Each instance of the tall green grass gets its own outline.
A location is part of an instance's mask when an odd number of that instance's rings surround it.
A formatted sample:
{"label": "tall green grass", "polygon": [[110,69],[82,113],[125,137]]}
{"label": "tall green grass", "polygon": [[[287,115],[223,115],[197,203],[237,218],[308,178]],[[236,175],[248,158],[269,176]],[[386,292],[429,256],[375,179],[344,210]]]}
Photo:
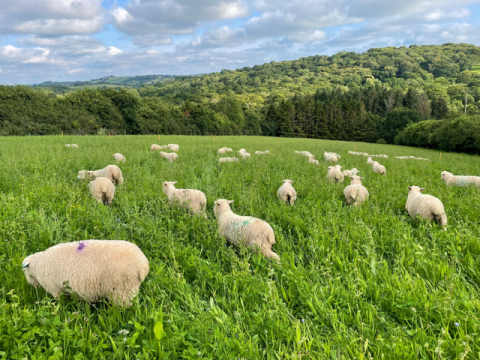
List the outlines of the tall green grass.
{"label": "tall green grass", "polygon": [[[480,246],[479,242],[480,190],[475,188],[447,188],[440,179],[440,171],[480,175],[479,157],[426,150],[382,145],[312,140],[251,137],[207,137],[163,136],[160,142],[156,136],[79,137],[51,137],[1,138],[0,146],[0,359],[381,359],[480,359]],[[150,272],[133,306],[125,310],[104,302],[91,305],[71,297],[53,299],[43,290],[27,285],[20,262],[27,255],[62,242],[86,239],[121,239],[135,242],[150,260]],[[251,249],[231,246],[218,236],[212,205],[217,198],[234,199],[233,210],[238,214],[255,216],[270,222],[277,236],[274,251],[281,255],[281,264],[269,261]],[[358,168],[371,197],[363,206],[356,208],[344,206],[343,190],[347,183],[337,185],[326,182],[327,164],[313,165],[293,150],[309,150],[321,160],[324,150],[340,153],[343,169]],[[123,153],[128,161],[121,166],[126,184],[117,188],[112,208],[97,204],[88,194],[87,183],[75,180],[79,169],[98,169],[113,163],[113,153]],[[409,185],[418,185],[444,202],[449,224],[446,233],[437,225],[410,219],[404,208]],[[199,188],[208,198],[208,220],[169,206],[160,186],[165,181],[178,181],[177,188]],[[258,156],[236,163],[218,163],[217,149],[223,146],[253,151],[270,149],[270,155]],[[373,173],[365,158],[346,154],[356,146],[356,151],[387,154],[391,158],[378,160],[388,168],[386,177]],[[279,202],[275,193],[285,178],[292,179],[299,196],[294,208]],[[178,143],[180,147],[178,162],[171,164],[148,149],[152,143]],[[396,154],[430,158],[431,162],[395,159]],[[64,143],[78,143],[79,149],[65,149]]]}

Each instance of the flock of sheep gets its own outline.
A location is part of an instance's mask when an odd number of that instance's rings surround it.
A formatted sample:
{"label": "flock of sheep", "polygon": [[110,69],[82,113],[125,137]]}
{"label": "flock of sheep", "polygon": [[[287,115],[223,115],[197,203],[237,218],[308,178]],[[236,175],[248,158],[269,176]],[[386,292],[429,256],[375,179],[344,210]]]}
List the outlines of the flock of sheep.
{"label": "flock of sheep", "polygon": [[[63,291],[76,294],[85,301],[96,302],[104,298],[121,306],[130,306],[133,298],[138,292],[141,284],[149,272],[149,262],[137,245],[126,241],[114,240],[86,240],[55,245],[44,251],[30,255],[23,260],[22,265],[28,283],[36,287],[41,286],[55,298]],[[232,200],[218,199],[214,204],[214,213],[219,225],[219,234],[233,245],[245,245],[260,250],[265,257],[279,261],[280,257],[272,249],[275,239],[274,231],[268,223],[260,219],[235,214],[230,207]],[[92,196],[100,203],[112,205],[116,186],[124,184],[121,169],[116,165],[109,165],[97,171],[80,170],[77,179],[95,179],[88,184]],[[447,219],[443,204],[438,198],[420,193],[425,190],[417,186],[408,186],[409,192],[406,204],[407,213],[414,219],[419,217],[436,222],[446,230]],[[328,168],[327,179],[334,183],[342,183],[347,176],[351,179],[350,185],[346,186],[343,193],[347,205],[360,205],[368,199],[369,194],[361,181],[363,177],[356,176],[360,171],[355,168],[342,171],[340,164]],[[207,199],[202,191],[194,189],[177,189],[174,182],[163,182],[163,191],[172,205],[180,205],[205,218]],[[480,177],[472,176],[457,176],[445,171],[440,174],[446,185],[462,186],[473,185],[480,187]],[[291,180],[285,179],[277,192],[278,198],[290,205],[294,205],[298,197]],[[161,156],[172,162],[178,158],[179,145],[171,144],[162,146],[153,144],[149,150],[171,149],[171,153],[159,152]],[[367,156],[367,163],[371,165],[375,173],[386,175],[386,168],[371,158],[376,157],[388,158],[388,155],[370,155],[366,153],[349,152],[349,154]],[[336,163],[342,158],[338,153],[324,152],[324,158],[327,163]],[[319,165],[319,161],[309,151],[294,151],[309,158],[309,163]],[[252,155],[242,148],[237,154],[245,160]],[[231,148],[223,147],[217,151],[218,155],[233,152]],[[113,156],[118,163],[127,161],[123,155],[117,153]],[[221,157],[220,162],[238,161],[237,157]],[[254,152],[258,155],[270,154],[267,150]],[[427,160],[429,159],[409,157],[396,157],[408,159]],[[78,148],[77,144],[65,144],[71,148]]]}

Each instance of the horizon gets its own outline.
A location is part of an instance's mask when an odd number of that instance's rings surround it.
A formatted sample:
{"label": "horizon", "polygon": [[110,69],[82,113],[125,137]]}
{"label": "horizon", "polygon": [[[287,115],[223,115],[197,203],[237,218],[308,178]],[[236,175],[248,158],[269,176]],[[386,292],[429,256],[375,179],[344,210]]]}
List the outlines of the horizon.
{"label": "horizon", "polygon": [[340,1],[334,3],[328,0],[269,1],[263,0],[179,0],[163,1],[141,0],[44,0],[40,3],[29,0],[21,0],[14,3],[5,3],[0,13],[0,84],[38,84],[43,82],[84,81],[110,76],[137,76],[153,74],[168,75],[196,75],[255,66],[274,61],[279,62],[317,55],[331,55],[343,51],[364,52],[370,48],[395,47],[415,45],[440,45],[446,43],[466,43],[480,46],[480,5],[471,0],[449,1],[407,1],[400,4],[388,4],[379,0]]}

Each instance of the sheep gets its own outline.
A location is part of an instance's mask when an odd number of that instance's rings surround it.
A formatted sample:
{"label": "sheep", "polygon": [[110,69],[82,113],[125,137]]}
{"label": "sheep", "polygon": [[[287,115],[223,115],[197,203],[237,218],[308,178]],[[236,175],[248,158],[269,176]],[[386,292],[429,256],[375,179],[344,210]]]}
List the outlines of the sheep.
{"label": "sheep", "polygon": [[113,200],[115,191],[115,187],[110,179],[103,177],[97,177],[95,180],[89,183],[89,187],[91,195],[100,203],[110,206]]}
{"label": "sheep", "polygon": [[123,155],[119,153],[115,153],[113,156],[116,161],[119,162],[125,162],[126,160],[126,159]]}
{"label": "sheep", "polygon": [[407,156],[396,156],[397,159],[409,159],[409,157]]}
{"label": "sheep", "polygon": [[480,187],[480,177],[472,176],[465,176],[453,175],[452,173],[445,171],[444,170],[441,174],[441,179],[445,182],[447,186],[452,186],[465,187],[469,185],[474,185],[478,187]]}
{"label": "sheep", "polygon": [[175,152],[179,151],[179,145],[175,144],[168,144],[167,146],[170,150]]}
{"label": "sheep", "polygon": [[436,220],[441,227],[446,231],[447,217],[442,202],[437,198],[431,195],[421,194],[425,189],[417,186],[409,186],[408,188],[409,192],[406,204],[406,209],[411,217],[415,220],[418,216],[431,221]]}
{"label": "sheep", "polygon": [[373,165],[374,161],[373,161],[372,157],[368,157],[367,160],[367,164],[372,165]]}
{"label": "sheep", "polygon": [[161,146],[156,144],[152,144],[150,148],[151,151],[158,150],[162,150],[167,148],[167,145],[165,145]]}
{"label": "sheep", "polygon": [[223,148],[218,149],[217,154],[222,154],[226,153],[226,149],[228,148],[225,147],[221,147]]}
{"label": "sheep", "polygon": [[330,154],[336,156],[340,161],[341,157],[339,154],[332,152],[330,152]]}
{"label": "sheep", "polygon": [[356,176],[360,171],[355,168],[354,168],[350,170],[344,170],[343,173],[344,177],[347,177]]}
{"label": "sheep", "polygon": [[269,150],[265,150],[267,151],[256,151],[255,154],[258,155],[262,155],[269,154]]}
{"label": "sheep", "polygon": [[205,194],[202,191],[193,189],[176,189],[175,185],[177,181],[173,182],[163,182],[163,191],[168,198],[170,204],[177,203],[182,206],[191,210],[193,213],[198,214],[206,218],[208,217],[205,213],[207,201]]}
{"label": "sheep", "polygon": [[362,156],[368,157],[369,156],[376,156],[374,155],[369,155],[368,153],[364,152],[360,152],[348,151],[348,154]]}
{"label": "sheep", "polygon": [[174,153],[167,153],[162,151],[162,152],[159,153],[160,156],[168,160],[169,160],[170,163],[174,162],[178,158],[178,154]]}
{"label": "sheep", "polygon": [[230,148],[225,148],[225,152],[232,152],[234,151]]}
{"label": "sheep", "polygon": [[219,159],[219,162],[234,162],[238,161],[238,158],[236,157],[223,157]]}
{"label": "sheep", "polygon": [[308,157],[313,156],[313,154],[309,153],[311,152],[305,151],[294,151],[295,153]]}
{"label": "sheep", "polygon": [[63,290],[69,294],[74,293],[84,301],[95,302],[106,299],[122,307],[129,307],[133,298],[137,295],[141,284],[149,273],[149,261],[143,253],[135,244],[121,240],[86,240],[57,244],[43,251],[35,253],[26,257],[22,262],[22,266],[27,282],[34,287],[41,286],[48,293],[57,299]]}
{"label": "sheep", "polygon": [[124,181],[121,169],[116,165],[109,165],[104,168],[99,170],[92,171],[82,170],[78,173],[77,179],[83,179],[95,177],[95,178],[100,177],[105,177],[109,179],[116,185],[122,185]]}
{"label": "sheep", "polygon": [[251,157],[251,154],[246,152],[238,152],[239,156],[240,156],[244,159]]}
{"label": "sheep", "polygon": [[218,199],[214,205],[214,212],[219,224],[219,235],[235,245],[246,245],[252,248],[258,247],[264,256],[271,259],[280,260],[279,256],[271,249],[273,244],[275,244],[275,236],[272,227],[266,222],[262,220],[248,216],[243,216],[237,215],[231,210],[230,205],[234,201],[222,199]]}
{"label": "sheep", "polygon": [[410,159],[426,161],[432,161],[429,159],[419,157],[409,156],[396,156],[397,159]]}
{"label": "sheep", "polygon": [[373,170],[376,174],[377,173],[384,175],[386,175],[386,170],[385,166],[382,165],[376,161],[374,161],[373,166],[372,164]]}
{"label": "sheep", "polygon": [[327,178],[328,180],[334,183],[340,183],[344,181],[344,176],[341,170],[341,166],[339,165],[335,165],[337,166],[332,166],[328,167],[328,171]]}
{"label": "sheep", "polygon": [[352,175],[354,176],[350,176],[351,182],[344,190],[344,194],[347,205],[356,205],[354,206],[361,205],[367,198],[368,200],[369,193],[366,188],[362,185],[361,180],[363,180],[363,177]]}
{"label": "sheep", "polygon": [[241,153],[246,153],[246,150],[243,148],[238,151],[239,155]]}
{"label": "sheep", "polygon": [[338,157],[337,155],[326,152],[324,152],[324,157],[326,162],[330,162],[334,163],[338,162]]}
{"label": "sheep", "polygon": [[78,148],[78,145],[76,144],[65,144],[66,147],[71,148]]}
{"label": "sheep", "polygon": [[313,155],[312,154],[309,158],[309,163],[313,163],[314,164],[319,165],[319,161],[315,159]]}
{"label": "sheep", "polygon": [[293,206],[297,198],[297,194],[295,190],[291,184],[294,182],[292,180],[284,179],[286,180],[281,180],[283,181],[283,185],[278,189],[277,193],[278,197],[286,203],[288,203]]}

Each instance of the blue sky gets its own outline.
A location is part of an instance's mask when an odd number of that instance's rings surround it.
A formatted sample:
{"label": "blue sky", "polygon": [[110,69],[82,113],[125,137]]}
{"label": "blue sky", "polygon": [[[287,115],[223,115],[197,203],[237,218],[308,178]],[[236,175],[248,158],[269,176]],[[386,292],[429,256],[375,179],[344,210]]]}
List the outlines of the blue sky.
{"label": "blue sky", "polygon": [[88,80],[109,75],[184,74],[198,74],[238,68],[273,61],[289,60],[312,55],[330,55],[343,50],[361,52],[373,47],[396,46],[415,44],[440,44],[448,42],[480,44],[480,3],[469,0],[407,0],[399,1],[373,0],[107,0],[0,0],[0,84],[30,84],[45,81]]}

